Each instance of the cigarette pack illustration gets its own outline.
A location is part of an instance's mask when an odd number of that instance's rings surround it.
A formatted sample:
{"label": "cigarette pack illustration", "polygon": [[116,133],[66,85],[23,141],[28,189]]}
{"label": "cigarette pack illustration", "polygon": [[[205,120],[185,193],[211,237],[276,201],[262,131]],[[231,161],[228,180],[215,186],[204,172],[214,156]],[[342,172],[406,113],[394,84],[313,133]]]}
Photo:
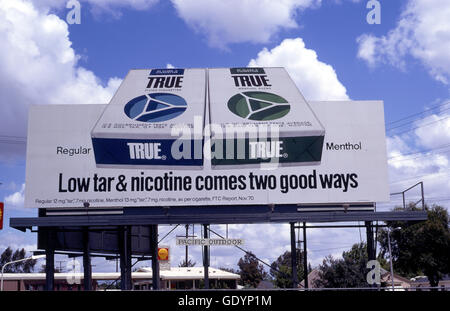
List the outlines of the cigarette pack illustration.
{"label": "cigarette pack illustration", "polygon": [[147,168],[162,169],[170,167],[193,169],[199,169],[203,167],[203,132],[206,101],[206,71],[202,69],[144,69],[130,71],[95,125],[91,133],[94,152],[97,167],[118,168]]}
{"label": "cigarette pack illustration", "polygon": [[208,70],[209,108],[210,123],[220,125],[222,133],[211,133],[212,148],[211,146],[212,158],[211,163],[213,168],[227,168],[254,167],[262,163],[276,163],[282,166],[319,165],[321,161],[325,129],[284,68],[218,68]]}

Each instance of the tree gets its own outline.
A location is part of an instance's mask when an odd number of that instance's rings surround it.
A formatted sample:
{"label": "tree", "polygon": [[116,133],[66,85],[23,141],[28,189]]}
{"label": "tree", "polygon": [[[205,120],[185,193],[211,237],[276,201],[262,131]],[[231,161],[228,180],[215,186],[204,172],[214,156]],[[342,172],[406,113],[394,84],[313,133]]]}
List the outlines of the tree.
{"label": "tree", "polygon": [[197,263],[190,260],[192,259],[188,259],[187,263],[186,260],[184,260],[181,262],[180,262],[178,266],[181,267],[194,267],[196,264]]}
{"label": "tree", "polygon": [[264,268],[261,263],[259,263],[254,254],[250,252],[247,252],[244,257],[239,259],[238,266],[240,269],[240,284],[247,287],[251,287],[256,288],[260,282],[266,278],[268,274],[264,270]]}
{"label": "tree", "polygon": [[[440,206],[435,205],[431,208],[425,206],[428,216],[426,221],[418,222],[390,221],[386,223],[391,231],[391,245],[394,269],[399,273],[408,277],[412,277],[423,274],[428,277],[429,282],[432,287],[438,286],[439,282],[443,275],[450,273],[450,244],[449,217],[447,210]],[[384,229],[380,231],[378,240],[381,247],[381,252],[385,257],[388,252],[388,244],[387,231]],[[419,210],[411,204],[407,208],[407,210]]]}
{"label": "tree", "polygon": [[[13,264],[6,266],[4,272],[7,273],[29,273],[34,271],[34,267],[37,261],[32,259],[23,261]],[[0,267],[2,268],[6,263],[26,258],[26,253],[25,249],[18,249],[14,251],[9,247],[3,251],[0,257]]]}
{"label": "tree", "polygon": [[[39,268],[39,273],[46,273],[46,265],[44,264],[42,264],[40,270]],[[58,267],[54,267],[54,272],[57,273],[61,273],[64,271],[61,271]],[[137,270],[135,268],[135,270],[133,272]]]}
{"label": "tree", "polygon": [[[273,282],[276,287],[283,288],[292,288],[293,286],[292,278],[291,257],[291,252],[287,251],[278,257],[271,265],[270,275],[273,277]],[[301,281],[304,277],[304,273],[303,266],[302,262],[303,254],[298,248],[297,250],[297,272],[298,280]]]}
{"label": "tree", "polygon": [[366,272],[367,270],[366,265],[368,261],[367,249],[365,243],[360,243],[358,244],[354,244],[349,251],[344,251],[342,255],[342,259],[335,259],[330,255],[324,259],[322,265],[319,266],[319,278],[315,283],[316,286],[330,288],[346,288],[367,287],[368,285],[366,278]]}
{"label": "tree", "polygon": [[240,274],[240,272],[239,271],[232,268],[223,267],[219,267],[219,271],[220,270],[228,272],[235,274]]}

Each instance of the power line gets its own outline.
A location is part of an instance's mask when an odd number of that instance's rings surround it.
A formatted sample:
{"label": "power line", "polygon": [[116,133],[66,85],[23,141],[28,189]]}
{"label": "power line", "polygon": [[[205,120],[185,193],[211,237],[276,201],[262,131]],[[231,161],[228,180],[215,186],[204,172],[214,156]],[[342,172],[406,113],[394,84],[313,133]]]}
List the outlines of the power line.
{"label": "power line", "polygon": [[[397,128],[403,127],[416,122],[420,120],[425,120],[425,119],[430,117],[434,115],[429,115],[424,117],[415,119],[411,121],[392,127],[388,128],[387,131],[390,131]],[[444,109],[438,114],[434,114],[437,116],[439,116],[446,115],[442,113],[449,110],[450,110],[450,106],[449,108]]]}
{"label": "power line", "polygon": [[174,228],[173,228],[162,238],[158,241],[158,244],[163,240],[175,230],[179,225],[178,223]]}
{"label": "power line", "polygon": [[449,118],[450,118],[450,115],[448,115],[445,117],[431,122],[418,126],[414,127],[404,131],[392,134],[392,135],[396,136],[404,133],[412,131],[416,129],[428,126],[435,123],[443,121]]}
{"label": "power line", "polygon": [[424,177],[435,177],[435,176],[444,174],[447,175],[450,173],[450,169],[448,169],[441,172],[433,173],[429,173],[427,174],[414,176],[404,179],[391,182],[389,183],[392,184],[393,184],[406,181],[413,179]]}
{"label": "power line", "polygon": [[[286,276],[288,275],[284,272],[273,267],[269,264],[259,258],[254,254],[250,251],[248,251],[237,245],[232,245],[234,246],[248,255],[254,258],[258,261],[267,266],[272,270],[276,271],[276,272]],[[209,228],[208,230],[219,237],[223,239],[225,239],[225,238],[211,229]]]}
{"label": "power line", "polygon": [[388,158],[388,160],[400,157],[411,155],[422,153],[430,152],[436,150],[448,148],[450,147],[450,144],[445,144],[447,145],[442,145],[437,147],[426,150],[415,152],[408,153],[397,156],[391,157]]}
{"label": "power line", "polygon": [[338,247],[333,248],[319,249],[309,249],[310,252],[316,252],[325,251],[332,250],[341,249],[345,249],[349,247],[351,247],[354,245],[346,245],[348,246]]}
{"label": "power line", "polygon": [[[389,125],[394,124],[418,115],[421,115],[436,109],[437,108],[445,106],[449,104],[450,104],[450,102],[445,102],[445,103],[434,106],[424,110],[421,112],[415,113],[405,117],[389,123],[386,125]],[[449,109],[444,109],[447,110]]]}
{"label": "power line", "polygon": [[447,154],[450,150],[447,151],[433,152],[432,152],[429,154],[423,154],[419,156],[411,158],[400,159],[392,160],[387,161],[391,163],[394,162],[401,162],[405,161],[418,159],[421,158],[425,158],[437,155],[443,154]]}

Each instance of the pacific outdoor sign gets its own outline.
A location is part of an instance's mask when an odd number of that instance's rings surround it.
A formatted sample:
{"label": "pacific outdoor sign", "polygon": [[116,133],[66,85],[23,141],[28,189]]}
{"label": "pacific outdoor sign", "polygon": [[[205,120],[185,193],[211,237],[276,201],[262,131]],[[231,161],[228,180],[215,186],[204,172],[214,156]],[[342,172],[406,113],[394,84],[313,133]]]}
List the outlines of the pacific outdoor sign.
{"label": "pacific outdoor sign", "polygon": [[187,238],[177,237],[176,240],[176,245],[179,246],[243,246],[244,244],[244,240],[242,239],[218,238],[214,239],[208,238]]}
{"label": "pacific outdoor sign", "polygon": [[131,70],[108,105],[33,105],[30,109],[28,135],[25,207],[80,207],[87,201],[92,206],[133,206],[275,204],[363,202],[385,201],[389,200],[383,105],[381,101],[307,102],[283,68],[221,68],[217,69],[163,69]]}

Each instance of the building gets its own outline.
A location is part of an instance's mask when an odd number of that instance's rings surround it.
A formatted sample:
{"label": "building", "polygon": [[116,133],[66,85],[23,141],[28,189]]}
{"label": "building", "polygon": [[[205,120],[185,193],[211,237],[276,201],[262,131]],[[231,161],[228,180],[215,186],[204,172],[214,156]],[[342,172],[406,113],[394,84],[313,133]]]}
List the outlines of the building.
{"label": "building", "polygon": [[[411,278],[411,283],[414,288],[414,290],[429,290],[430,288],[430,284],[427,277],[425,276],[417,276],[413,278]],[[450,290],[450,275],[444,275],[442,279],[439,282],[438,286],[439,290],[444,290],[446,291]]]}
{"label": "building", "polygon": [[[170,270],[160,270],[160,275],[161,279],[160,286],[161,289],[198,289],[203,287],[204,271],[204,267],[171,267]],[[237,289],[237,282],[241,277],[237,274],[210,267],[208,268],[209,278],[210,288],[231,289]],[[137,290],[140,289],[145,290],[151,288],[152,278],[151,268],[140,268],[139,271],[132,274],[133,280],[133,288]],[[145,274],[149,276],[145,279],[141,278],[135,280],[135,275],[140,277],[140,274]]]}
{"label": "building", "polygon": [[[4,291],[42,291],[45,289],[46,279],[46,273],[5,273],[3,276],[3,287]],[[55,273],[54,278],[55,290],[60,291],[79,291],[84,289],[83,282],[84,273]],[[99,276],[97,272],[95,280],[93,275],[93,280],[92,289],[96,291],[98,284],[97,279]]]}
{"label": "building", "polygon": [[[394,273],[394,291],[403,291],[408,290],[410,289],[412,285],[410,280],[406,278]],[[381,268],[380,276],[381,282],[382,285],[386,287],[387,290],[392,290],[392,280],[390,271],[384,270],[386,269]]]}
{"label": "building", "polygon": [[[204,272],[203,267],[174,267],[169,270],[160,270],[160,289],[197,289],[203,287],[203,282]],[[6,273],[3,275],[4,283],[4,291],[10,291],[45,290],[45,273]],[[236,274],[210,267],[209,274],[210,288],[236,289],[240,276]],[[65,291],[70,290],[83,290],[84,273],[55,273],[55,290]],[[141,268],[137,271],[132,273],[133,290],[150,290],[152,286],[152,270],[149,268]],[[103,281],[109,281],[120,280],[120,273],[116,272],[110,273],[97,272],[92,274],[92,290],[101,290],[99,284]]]}
{"label": "building", "polygon": [[[316,284],[315,286],[316,281],[320,278],[318,269],[313,269],[308,275],[308,288],[317,288]],[[299,284],[299,288],[305,288],[305,280],[302,280]]]}
{"label": "building", "polygon": [[[401,291],[410,290],[414,286],[412,281],[406,278],[394,273],[394,291]],[[392,290],[391,273],[381,267],[380,272],[380,281],[385,290]],[[313,269],[308,275],[308,285],[310,289],[317,289],[316,282],[320,277],[318,269]],[[304,280],[302,280],[299,285],[299,288],[304,288]]]}

